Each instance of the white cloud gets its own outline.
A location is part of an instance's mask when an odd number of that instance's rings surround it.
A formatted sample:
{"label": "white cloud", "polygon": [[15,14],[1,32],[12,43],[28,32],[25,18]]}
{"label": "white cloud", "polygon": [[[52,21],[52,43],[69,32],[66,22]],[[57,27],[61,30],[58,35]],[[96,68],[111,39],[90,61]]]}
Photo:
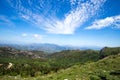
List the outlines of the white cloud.
{"label": "white cloud", "polygon": [[21,15],[21,17],[27,20],[29,20],[29,16],[25,15]]}
{"label": "white cloud", "polygon": [[76,0],[70,0],[71,5],[74,5],[76,2]]}
{"label": "white cloud", "polygon": [[[52,5],[50,1],[45,3],[43,0],[42,1],[42,2],[38,4],[40,5],[38,5],[31,6],[32,3],[33,2],[29,0],[28,5],[29,3],[29,7],[30,5],[31,7],[30,9],[24,6],[23,5],[21,0],[16,1],[16,4],[13,4],[12,1],[10,1],[8,0],[10,4],[13,7],[18,11],[21,17],[27,21],[28,21],[34,24],[42,29],[43,29],[49,33],[58,34],[73,34],[78,27],[79,27],[92,17],[97,13],[100,8],[104,3],[107,0],[93,0],[85,1],[81,3],[80,1],[74,0],[70,0],[71,7],[73,6],[71,5],[77,3],[77,7],[76,8],[72,8],[71,9],[68,13],[64,14],[63,19],[60,19],[56,16],[55,15],[57,14],[56,12],[57,10],[55,9],[55,11],[52,11],[54,8],[51,7],[55,7],[57,6],[57,8],[61,7],[57,5],[53,6]],[[42,8],[45,11],[41,14],[42,13],[39,13]],[[55,14],[54,16],[53,17],[54,12]],[[48,15],[46,18],[46,14]],[[63,7],[65,6],[60,6]],[[52,13],[49,13],[50,12]]]}
{"label": "white cloud", "polygon": [[33,34],[33,37],[37,39],[42,40],[42,35],[38,34]]}
{"label": "white cloud", "polygon": [[25,37],[33,39],[42,40],[43,38],[43,36],[39,34],[31,34],[23,33],[22,36]]}
{"label": "white cloud", "polygon": [[78,27],[79,27],[86,21],[91,17],[95,15],[97,11],[104,2],[106,0],[98,0],[100,1],[96,0],[91,0],[90,2],[82,3],[79,5],[78,6],[75,10],[71,10],[70,13],[69,13],[66,15],[64,20],[53,19],[49,19],[47,23],[45,25],[45,31],[46,29],[49,33],[62,34],[73,34]]}
{"label": "white cloud", "polygon": [[40,36],[38,34],[34,34],[35,39],[36,38]]}
{"label": "white cloud", "polygon": [[116,15],[118,16],[107,17],[107,18],[94,21],[91,26],[86,27],[85,29],[101,29],[107,27],[113,26],[117,28],[120,28],[120,15]]}
{"label": "white cloud", "polygon": [[28,36],[28,34],[24,33],[21,35],[24,37]]}

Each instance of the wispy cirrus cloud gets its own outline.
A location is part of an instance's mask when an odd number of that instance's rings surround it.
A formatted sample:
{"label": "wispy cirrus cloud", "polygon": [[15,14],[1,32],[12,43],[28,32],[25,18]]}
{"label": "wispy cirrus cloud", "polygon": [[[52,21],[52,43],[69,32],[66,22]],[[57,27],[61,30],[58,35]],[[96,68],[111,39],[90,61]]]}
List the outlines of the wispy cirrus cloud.
{"label": "wispy cirrus cloud", "polygon": [[106,17],[106,18],[94,21],[91,26],[86,27],[85,29],[100,29],[113,26],[117,28],[120,28],[120,15],[116,15],[118,16]]}
{"label": "wispy cirrus cloud", "polygon": [[45,29],[46,30],[51,33],[60,34],[73,34],[77,28],[81,26],[83,24],[84,24],[85,21],[89,20],[89,18],[90,18],[96,14],[97,10],[99,10],[100,6],[106,1],[104,0],[95,1],[97,0],[92,0],[90,1],[88,3],[88,1],[84,3],[80,3],[76,9],[70,11],[70,12],[69,14],[68,12],[63,20],[59,20],[55,19],[56,20],[52,19],[54,20],[48,20],[47,25],[44,26],[46,26]]}
{"label": "wispy cirrus cloud", "polygon": [[3,26],[14,26],[14,23],[6,16],[0,15],[0,25]]}
{"label": "wispy cirrus cloud", "polygon": [[76,4],[76,1],[78,0],[70,0],[71,4],[72,5]]}
{"label": "wispy cirrus cloud", "polygon": [[[46,2],[42,0],[38,1],[38,3],[36,4],[31,0],[30,0],[27,2],[25,2],[21,0],[8,0],[11,6],[15,8],[18,12],[21,17],[21,18],[34,24],[42,29],[43,29],[49,33],[58,34],[73,34],[75,32],[77,28],[82,26],[82,24],[83,24],[97,13],[102,5],[104,4],[106,0],[92,0],[84,1],[70,0],[69,3],[69,7],[71,7],[71,8],[68,12],[63,15],[62,19],[60,19],[57,15],[59,11],[61,11],[61,6],[62,8],[63,10],[64,8],[65,7],[60,5],[62,4],[62,0],[61,2],[54,3],[56,4],[50,4],[54,1],[50,2],[50,0],[46,0]],[[26,3],[28,5],[26,6],[30,6],[32,7],[27,7],[22,4]],[[76,4],[78,5],[74,8],[71,6],[73,5]],[[65,1],[67,0],[63,0]]]}

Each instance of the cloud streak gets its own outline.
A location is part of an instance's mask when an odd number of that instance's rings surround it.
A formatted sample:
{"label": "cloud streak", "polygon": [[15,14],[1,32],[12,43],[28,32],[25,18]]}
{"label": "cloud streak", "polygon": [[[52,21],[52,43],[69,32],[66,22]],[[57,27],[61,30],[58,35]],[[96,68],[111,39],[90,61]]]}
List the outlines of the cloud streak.
{"label": "cloud streak", "polygon": [[3,26],[14,26],[14,23],[6,16],[0,15],[0,25]]}
{"label": "cloud streak", "polygon": [[[60,6],[62,4],[62,0],[61,2],[57,2],[56,6],[55,4],[50,4],[52,3],[48,0],[45,1],[47,2],[45,2],[42,0],[38,1],[38,4],[33,6],[34,2],[31,1],[33,0],[29,0],[29,1],[25,3],[29,5],[27,6],[32,6],[30,7],[29,8],[23,5],[24,3],[23,1],[19,0],[18,0],[13,3],[13,0],[8,0],[10,5],[18,11],[21,18],[29,22],[34,24],[42,29],[43,29],[49,33],[58,34],[73,34],[76,30],[78,28],[82,26],[83,24],[97,13],[102,5],[104,4],[106,0],[91,0],[82,2],[80,1],[74,0],[70,0],[69,4],[69,8],[70,6],[71,8],[68,12],[64,14],[63,18],[61,20],[57,15],[58,13],[57,12],[61,11],[61,8],[60,7],[62,7],[63,10],[64,8],[64,6]],[[75,4],[77,4],[77,7],[73,8],[72,6]],[[59,3],[61,4],[58,4]]]}
{"label": "cloud streak", "polygon": [[116,28],[120,28],[120,15],[116,15],[118,16],[106,17],[106,18],[94,21],[91,26],[86,27],[85,29],[100,29],[113,26]]}

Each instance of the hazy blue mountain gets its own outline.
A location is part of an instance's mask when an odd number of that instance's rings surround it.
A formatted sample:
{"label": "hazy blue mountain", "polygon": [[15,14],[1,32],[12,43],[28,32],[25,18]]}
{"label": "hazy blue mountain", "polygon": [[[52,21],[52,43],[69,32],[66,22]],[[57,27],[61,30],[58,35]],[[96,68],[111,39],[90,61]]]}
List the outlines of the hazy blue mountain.
{"label": "hazy blue mountain", "polygon": [[59,45],[46,43],[42,44],[43,43],[39,44],[33,43],[35,44],[0,44],[0,46],[5,46],[10,47],[21,50],[30,50],[28,51],[34,50],[39,51],[43,51],[47,53],[51,53],[58,52],[65,50],[84,50],[91,49],[96,50],[100,50],[100,48],[98,47],[83,47],[69,46],[61,46]]}
{"label": "hazy blue mountain", "polygon": [[16,44],[0,44],[0,46],[6,46],[10,47],[21,50],[30,50],[30,51],[34,50],[39,51],[43,51],[49,53],[59,52],[59,51],[71,49],[69,50],[73,49],[72,48],[64,46],[61,46],[53,44],[49,44],[45,43],[47,44],[23,44],[25,45],[19,44],[20,45]]}

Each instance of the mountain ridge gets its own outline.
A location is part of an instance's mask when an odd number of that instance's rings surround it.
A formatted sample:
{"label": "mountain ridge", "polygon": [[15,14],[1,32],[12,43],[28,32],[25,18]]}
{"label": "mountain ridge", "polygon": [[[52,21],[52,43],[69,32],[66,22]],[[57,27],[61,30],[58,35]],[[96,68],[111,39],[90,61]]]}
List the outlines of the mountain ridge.
{"label": "mountain ridge", "polygon": [[32,44],[23,44],[25,45],[21,44],[0,44],[1,47],[8,47],[6,46],[10,47],[21,50],[26,50],[30,51],[33,50],[38,51],[42,51],[48,53],[52,53],[59,52],[65,50],[84,50],[91,49],[95,50],[99,50],[102,48],[95,46],[83,47],[71,46],[66,45],[68,46],[54,44],[44,43],[38,44],[34,43]]}

